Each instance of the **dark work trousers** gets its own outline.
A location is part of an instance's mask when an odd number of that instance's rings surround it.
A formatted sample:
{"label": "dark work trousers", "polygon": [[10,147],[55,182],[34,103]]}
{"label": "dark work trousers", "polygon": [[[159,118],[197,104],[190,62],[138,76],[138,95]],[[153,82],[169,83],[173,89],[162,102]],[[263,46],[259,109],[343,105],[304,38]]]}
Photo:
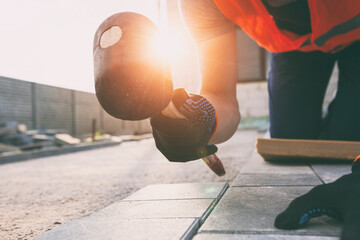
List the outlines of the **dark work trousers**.
{"label": "dark work trousers", "polygon": [[[349,140],[360,141],[360,42],[356,42],[343,50],[335,54],[325,53],[319,51],[309,52],[302,52],[296,51],[281,53],[273,53],[271,57],[271,67],[268,84],[270,117],[270,134],[272,138],[315,139],[323,138],[333,140]],[[331,75],[336,61],[339,69],[339,76],[338,89],[335,98],[330,105],[328,110],[328,114],[323,120],[322,115],[322,108],[325,92]]]}

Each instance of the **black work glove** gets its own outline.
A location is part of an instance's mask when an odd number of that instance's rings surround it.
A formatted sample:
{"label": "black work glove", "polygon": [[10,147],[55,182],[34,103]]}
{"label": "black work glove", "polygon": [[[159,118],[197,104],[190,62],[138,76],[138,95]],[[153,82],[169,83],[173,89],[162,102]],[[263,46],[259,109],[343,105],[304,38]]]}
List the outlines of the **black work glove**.
{"label": "black work glove", "polygon": [[217,151],[217,146],[208,144],[208,143],[216,127],[216,115],[215,110],[211,103],[205,98],[199,95],[192,94],[188,95],[184,89],[175,89],[172,101],[178,111],[182,113],[187,119],[173,119],[165,116],[161,113],[151,118],[150,122],[153,129],[153,134],[155,141],[157,147],[160,151],[169,161],[178,162],[184,162],[198,159],[212,154]]}
{"label": "black work glove", "polygon": [[342,240],[349,240],[360,239],[360,206],[359,202],[360,196],[360,156],[358,156],[354,162],[352,168],[352,173],[342,176],[334,182],[317,186],[304,195],[301,196],[292,201],[286,210],[278,215],[275,220],[275,227],[282,229],[296,229],[305,227],[308,222],[312,218],[324,215],[343,221],[344,224],[341,237]]}

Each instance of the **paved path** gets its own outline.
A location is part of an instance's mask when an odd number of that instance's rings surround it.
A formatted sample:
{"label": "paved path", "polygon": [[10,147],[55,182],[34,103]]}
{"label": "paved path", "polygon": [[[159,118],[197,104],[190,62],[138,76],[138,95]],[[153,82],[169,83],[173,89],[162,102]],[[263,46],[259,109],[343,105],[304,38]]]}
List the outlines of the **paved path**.
{"label": "paved path", "polygon": [[88,151],[9,164],[0,165],[1,176],[0,181],[0,239],[33,239],[43,234],[47,231],[64,224],[72,220],[84,217],[126,197],[137,190],[150,184],[225,182],[230,182],[234,179],[248,159],[254,147],[255,139],[263,134],[250,130],[237,132],[231,140],[219,146],[219,154],[228,173],[223,177],[219,178],[208,169],[202,161],[189,162],[184,164],[168,162],[155,148],[153,140],[149,139],[138,142],[123,143],[119,146]]}
{"label": "paved path", "polygon": [[306,228],[298,230],[281,230],[277,229],[273,226],[275,217],[286,208],[293,199],[307,192],[315,186],[324,183],[335,181],[338,177],[351,172],[351,167],[350,163],[330,165],[326,164],[302,165],[283,165],[273,164],[266,162],[256,153],[254,153],[240,171],[239,175],[235,179],[210,216],[201,227],[194,239],[198,240],[209,239],[225,239],[270,240],[274,239],[283,240],[298,240],[302,239],[307,240],[336,240],[340,234],[341,230],[341,223],[326,216],[312,219]]}
{"label": "paved path", "polygon": [[325,216],[311,220],[306,228],[298,230],[281,230],[274,228],[273,223],[277,214],[284,210],[294,198],[307,192],[317,185],[334,181],[339,177],[350,172],[351,167],[349,163],[345,164],[280,165],[264,162],[258,154],[253,152],[242,165],[240,172],[230,186],[226,183],[199,183],[150,185],[138,191],[126,198],[103,209],[96,213],[84,218],[73,221],[43,235],[39,240],[82,239],[92,240],[103,239],[176,239],[215,240],[220,239],[231,240],[235,239],[248,240],[337,240],[341,231],[341,223]]}

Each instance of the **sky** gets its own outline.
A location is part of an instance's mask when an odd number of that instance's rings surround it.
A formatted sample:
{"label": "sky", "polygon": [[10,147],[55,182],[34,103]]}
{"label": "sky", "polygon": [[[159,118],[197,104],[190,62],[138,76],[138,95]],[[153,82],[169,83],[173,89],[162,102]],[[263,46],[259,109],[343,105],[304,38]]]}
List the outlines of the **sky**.
{"label": "sky", "polygon": [[22,80],[89,92],[94,92],[93,60],[92,49],[94,33],[103,20],[113,14],[124,11],[131,11],[143,14],[158,24],[158,9],[157,0],[53,0],[0,0],[0,76],[10,77]]}

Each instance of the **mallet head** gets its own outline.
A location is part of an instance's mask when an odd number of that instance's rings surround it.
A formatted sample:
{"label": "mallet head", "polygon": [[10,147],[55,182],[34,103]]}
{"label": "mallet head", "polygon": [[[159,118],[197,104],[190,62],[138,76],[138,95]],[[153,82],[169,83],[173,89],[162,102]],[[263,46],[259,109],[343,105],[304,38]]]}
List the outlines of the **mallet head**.
{"label": "mallet head", "polygon": [[173,89],[170,71],[167,62],[156,53],[154,47],[154,43],[158,30],[154,23],[145,17],[139,14],[131,12],[122,12],[111,16],[104,21],[99,27],[95,34],[93,51],[94,55],[94,63],[95,85],[97,98],[104,109],[112,116],[125,120],[139,120],[148,118],[160,112],[168,105],[171,100]]}

